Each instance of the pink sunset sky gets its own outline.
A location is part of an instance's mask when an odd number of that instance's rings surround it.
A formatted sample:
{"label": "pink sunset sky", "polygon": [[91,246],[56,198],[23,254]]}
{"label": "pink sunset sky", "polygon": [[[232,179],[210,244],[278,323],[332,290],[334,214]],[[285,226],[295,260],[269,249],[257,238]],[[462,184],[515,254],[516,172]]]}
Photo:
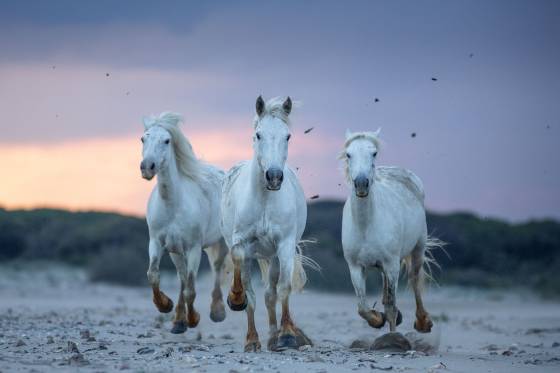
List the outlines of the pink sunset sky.
{"label": "pink sunset sky", "polygon": [[355,131],[382,128],[383,147],[379,163],[407,167],[419,175],[425,184],[427,208],[442,212],[462,210],[514,220],[551,217],[560,219],[560,176],[557,163],[560,158],[560,50],[560,5],[551,1],[442,2],[429,1],[422,5],[396,2],[357,1],[351,10],[336,2],[255,2],[196,4],[185,2],[90,2],[59,1],[48,6],[39,1],[13,1],[0,4],[0,159],[4,165],[0,189],[0,207],[13,208],[55,207],[76,210],[107,210],[144,215],[146,200],[155,181],[148,182],[140,178],[142,116],[169,110],[182,113],[187,121],[183,128],[198,156],[225,169],[252,156],[251,140],[255,98],[261,93],[265,98],[289,95],[303,104],[293,112],[293,137],[289,152],[289,164],[297,168],[307,197],[318,194],[322,198],[344,198],[347,192],[337,158],[347,128]]}

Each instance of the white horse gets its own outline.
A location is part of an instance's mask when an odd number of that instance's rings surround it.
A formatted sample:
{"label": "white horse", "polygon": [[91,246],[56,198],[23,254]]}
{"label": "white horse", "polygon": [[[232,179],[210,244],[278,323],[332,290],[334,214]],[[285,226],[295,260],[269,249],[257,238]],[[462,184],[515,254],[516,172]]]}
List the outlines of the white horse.
{"label": "white horse", "polygon": [[[196,296],[195,280],[199,267],[202,248],[206,250],[215,277],[210,316],[213,321],[218,322],[224,320],[225,312],[220,285],[228,264],[228,251],[220,232],[220,212],[221,190],[224,172],[197,159],[190,144],[179,128],[182,117],[178,114],[166,112],[158,116],[144,117],[145,131],[141,139],[143,143],[143,159],[140,166],[143,179],[151,180],[157,173],[157,183],[152,192],[148,203],[147,218],[150,239],[149,244],[149,267],[147,275],[153,290],[153,301],[160,312],[167,313],[173,309],[173,303],[159,288],[159,268],[160,260],[164,252],[168,252],[176,268],[181,285],[181,289],[175,310],[176,312],[171,333],[184,333],[188,327],[197,327],[200,317],[193,304]],[[185,311],[185,299],[187,307]]]}
{"label": "white horse", "polygon": [[[378,137],[380,130],[375,132],[346,133],[345,149],[340,158],[344,160],[346,177],[351,186],[352,192],[344,205],[342,227],[342,242],[344,255],[349,267],[351,278],[358,300],[358,312],[373,328],[381,328],[388,319],[391,333],[402,320],[402,316],[396,305],[396,294],[401,262],[407,267],[409,280],[414,292],[416,301],[416,320],[414,324],[415,329],[421,332],[431,332],[432,322],[423,305],[421,294],[423,280],[425,276],[424,265],[434,262],[429,249],[441,246],[441,241],[427,237],[427,232],[423,185],[418,177],[406,169],[395,167],[375,167],[380,144]],[[374,267],[381,269],[383,280],[383,297],[384,313],[369,308],[366,303],[366,271]]]}
{"label": "white horse", "polygon": [[[253,143],[254,155],[252,160],[242,162],[233,167],[227,175],[223,186],[222,209],[222,233],[231,251],[234,267],[234,278],[227,300],[231,309],[237,311],[246,310],[248,322],[245,351],[250,352],[260,351],[261,346],[254,321],[255,296],[251,283],[251,266],[254,259],[258,259],[262,275],[266,283],[265,300],[269,318],[269,332],[268,349],[274,351],[306,345],[312,343],[292,320],[289,309],[289,296],[291,291],[301,289],[307,279],[302,263],[311,261],[301,255],[300,241],[306,224],[307,210],[304,193],[294,172],[285,164],[290,136],[289,115],[293,105],[289,97],[285,100],[276,98],[265,103],[260,95],[256,102]],[[281,323],[278,331],[276,313],[277,291],[282,305]]]}

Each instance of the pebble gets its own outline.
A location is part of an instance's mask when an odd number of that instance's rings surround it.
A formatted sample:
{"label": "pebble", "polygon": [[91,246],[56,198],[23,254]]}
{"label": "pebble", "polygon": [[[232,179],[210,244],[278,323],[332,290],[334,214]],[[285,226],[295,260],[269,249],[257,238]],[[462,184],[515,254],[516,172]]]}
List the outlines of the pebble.
{"label": "pebble", "polygon": [[138,354],[150,354],[155,352],[155,350],[151,347],[146,346],[139,349],[137,351]]}
{"label": "pebble", "polygon": [[76,343],[72,341],[68,341],[67,346],[67,347],[66,351],[70,353],[79,353],[79,350]]}
{"label": "pebble", "polygon": [[17,347],[26,346],[26,344],[22,339],[18,339],[16,342],[15,346]]}
{"label": "pebble", "polygon": [[47,342],[45,343],[49,344],[53,344],[54,342],[54,338],[51,336],[47,336]]}

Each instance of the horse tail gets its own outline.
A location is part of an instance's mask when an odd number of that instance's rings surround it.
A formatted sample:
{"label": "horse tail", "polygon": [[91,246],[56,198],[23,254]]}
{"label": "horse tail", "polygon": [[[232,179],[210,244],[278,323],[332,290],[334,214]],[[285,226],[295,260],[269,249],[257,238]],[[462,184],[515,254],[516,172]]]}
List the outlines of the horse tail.
{"label": "horse tail", "polygon": [[[300,240],[296,246],[296,252],[294,258],[294,268],[291,285],[293,291],[300,292],[302,291],[307,281],[307,275],[304,267],[308,267],[319,272],[321,269],[320,265],[313,259],[303,254],[303,247],[309,243],[314,243],[317,241],[311,240]],[[259,259],[258,262],[261,272],[262,279],[266,286],[268,284],[269,260]]]}
{"label": "horse tail", "polygon": [[[418,282],[422,289],[427,279],[430,282],[437,284],[433,274],[433,269],[434,267],[441,271],[441,268],[434,256],[434,250],[438,249],[441,250],[449,257],[449,255],[445,249],[447,243],[435,237],[428,236],[424,245],[424,251],[422,267],[418,275]],[[404,267],[408,276],[408,287],[412,286],[411,282],[412,276],[411,277],[412,265],[412,253],[401,260],[401,267]]]}

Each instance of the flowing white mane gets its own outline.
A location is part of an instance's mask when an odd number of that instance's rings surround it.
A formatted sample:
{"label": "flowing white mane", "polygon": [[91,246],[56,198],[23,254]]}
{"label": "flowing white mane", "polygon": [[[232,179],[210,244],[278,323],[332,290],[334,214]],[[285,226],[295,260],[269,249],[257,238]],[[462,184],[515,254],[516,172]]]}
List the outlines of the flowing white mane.
{"label": "flowing white mane", "polygon": [[[347,133],[346,139],[345,141],[343,150],[339,154],[338,159],[342,160],[346,160],[346,150],[350,144],[354,141],[358,139],[365,139],[372,142],[378,150],[381,148],[382,143],[379,137],[380,130],[379,128],[376,132],[367,131],[361,132]],[[350,182],[350,177],[348,167],[348,163],[344,161],[343,168],[346,179]]]}
{"label": "flowing white mane", "polygon": [[[283,104],[287,98],[283,97],[275,97],[268,100],[265,104],[264,110],[262,116],[255,115],[253,123],[255,128],[256,128],[260,120],[266,116],[270,116],[281,120],[286,123],[286,125],[290,126],[289,114],[286,113],[283,108]],[[293,105],[297,107],[298,102],[294,102]]]}
{"label": "flowing white mane", "polygon": [[197,181],[205,176],[200,162],[196,157],[190,143],[181,131],[179,125],[184,122],[181,114],[170,112],[164,112],[157,116],[153,115],[144,119],[144,121],[146,130],[154,126],[160,126],[169,132],[172,138],[173,147],[177,164],[177,168],[182,175]]}

